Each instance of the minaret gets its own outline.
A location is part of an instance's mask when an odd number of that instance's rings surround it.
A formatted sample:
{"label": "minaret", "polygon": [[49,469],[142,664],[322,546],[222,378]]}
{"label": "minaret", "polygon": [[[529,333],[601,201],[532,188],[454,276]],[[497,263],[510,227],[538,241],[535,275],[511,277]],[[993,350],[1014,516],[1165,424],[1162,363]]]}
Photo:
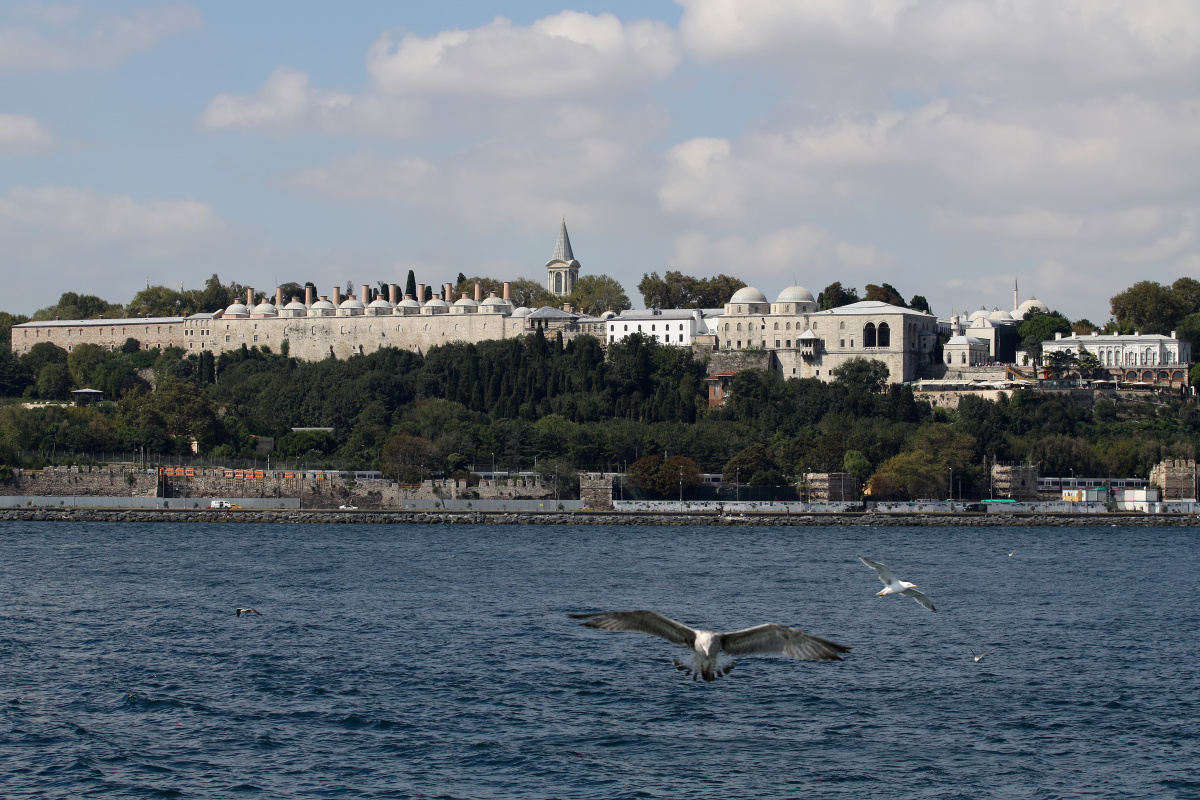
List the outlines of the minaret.
{"label": "minaret", "polygon": [[546,264],[547,272],[547,289],[553,294],[564,297],[571,294],[577,281],[580,267],[579,262],[575,259],[567,230],[564,217],[561,224],[559,233],[552,257]]}
{"label": "minaret", "polygon": [[1014,315],[1020,304],[1019,301],[1018,286],[1017,279],[1014,275],[1014,294],[1013,311]]}

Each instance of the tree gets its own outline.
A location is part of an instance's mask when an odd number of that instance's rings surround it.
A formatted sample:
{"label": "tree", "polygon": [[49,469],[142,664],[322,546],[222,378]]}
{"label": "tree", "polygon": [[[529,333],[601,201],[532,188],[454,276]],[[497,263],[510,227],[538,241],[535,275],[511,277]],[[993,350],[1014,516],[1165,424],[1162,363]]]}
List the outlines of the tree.
{"label": "tree", "polygon": [[1087,351],[1082,351],[1079,356],[1077,368],[1079,375],[1083,378],[1094,377],[1105,373],[1104,368],[1099,359],[1095,354]]}
{"label": "tree", "polygon": [[723,306],[737,290],[747,285],[739,279],[722,274],[709,278],[698,279],[676,271],[668,271],[661,279],[657,272],[645,274],[637,287],[642,296],[646,308],[714,308]]}
{"label": "tree", "polygon": [[843,289],[841,282],[834,282],[825,288],[818,296],[817,301],[821,310],[828,310],[858,302],[860,299],[855,288]]}
{"label": "tree", "polygon": [[903,298],[888,282],[881,285],[867,284],[865,288],[865,300],[874,301],[878,301],[902,307],[908,307]]}
{"label": "tree", "polygon": [[110,358],[110,354],[98,345],[85,343],[75,346],[68,355],[67,364],[69,373],[73,384],[78,388],[91,388],[93,376],[97,369]]}
{"label": "tree", "polygon": [[417,284],[414,271],[410,269],[407,276],[404,292],[406,297],[411,297],[422,302],[424,298],[417,298]]}
{"label": "tree", "polygon": [[1194,295],[1191,284],[1183,283],[1179,292],[1152,281],[1139,281],[1128,289],[1112,297],[1110,301],[1111,312],[1122,333],[1168,334],[1182,318],[1200,309],[1188,306]]}
{"label": "tree", "polygon": [[517,307],[523,306],[533,309],[544,306],[555,306],[559,304],[557,296],[550,292],[537,282],[526,278],[520,278],[511,282],[510,287],[512,300]]}
{"label": "tree", "polygon": [[1031,313],[1018,327],[1017,331],[1023,347],[1033,359],[1035,365],[1041,362],[1042,350],[1042,342],[1054,340],[1056,332],[1068,336],[1071,332],[1071,322],[1058,312],[1042,313]]}
{"label": "tree", "polygon": [[578,280],[568,300],[577,311],[597,317],[609,309],[618,313],[631,308],[631,303],[620,283],[607,275],[585,275]]}
{"label": "tree", "polygon": [[1200,313],[1193,313],[1185,317],[1177,323],[1176,333],[1177,337],[1193,344],[1193,352],[1195,352],[1195,347],[1200,345]]}
{"label": "tree", "polygon": [[873,468],[869,460],[856,450],[849,450],[844,454],[843,461],[843,471],[853,475],[858,482],[865,486],[872,473]]}
{"label": "tree", "polygon": [[743,449],[725,463],[722,472],[722,480],[726,483],[737,483],[753,485],[778,485],[784,482],[780,468],[769,448],[762,443],[754,443]]}
{"label": "tree", "polygon": [[63,363],[48,363],[37,374],[36,386],[39,396],[45,399],[65,399],[70,387],[70,378],[67,366]]}
{"label": "tree", "polygon": [[200,291],[197,303],[197,312],[212,312],[225,309],[233,303],[234,297],[231,289],[221,284],[219,277],[214,273],[205,283],[204,289]]}
{"label": "tree", "polygon": [[476,283],[480,284],[483,295],[486,298],[490,292],[495,292],[498,297],[502,295],[503,287],[503,282],[493,278],[475,277],[465,277],[455,286],[455,298],[460,297],[463,292],[467,293],[468,297],[474,298],[474,287]]}
{"label": "tree", "polygon": [[125,308],[125,314],[131,318],[146,317],[162,317],[181,316],[196,313],[200,295],[193,293],[182,293],[163,286],[152,286],[138,292]]}
{"label": "tree", "polygon": [[701,481],[699,468],[693,459],[683,456],[672,456],[666,459],[655,454],[640,459],[628,467],[626,477],[629,483],[649,494],[661,497],[676,496],[682,486],[683,491],[690,490],[700,485]]}
{"label": "tree", "polygon": [[853,387],[857,387],[869,393],[878,393],[887,385],[890,371],[885,363],[879,360],[856,357],[847,360],[831,371],[838,382]]}
{"label": "tree", "polygon": [[926,313],[932,313],[930,306],[926,298],[922,295],[917,294],[913,296],[908,305],[911,309],[922,311]]}
{"label": "tree", "polygon": [[1073,350],[1056,350],[1045,355],[1044,363],[1050,378],[1062,378],[1079,367],[1080,361],[1077,353]]}
{"label": "tree", "polygon": [[284,304],[291,303],[294,297],[303,303],[305,296],[305,285],[295,282],[286,282],[277,287],[282,291]]}
{"label": "tree", "polygon": [[715,277],[698,280],[692,289],[692,297],[687,307],[704,309],[721,308],[728,303],[733,294],[747,285],[743,280],[723,274],[719,274]]}
{"label": "tree", "polygon": [[394,479],[401,483],[417,483],[430,476],[432,469],[440,463],[434,445],[425,438],[404,434],[391,437],[384,445],[381,452],[382,467],[388,479]]}
{"label": "tree", "polygon": [[34,320],[71,319],[90,319],[102,317],[111,318],[119,318],[123,313],[123,307],[119,304],[112,304],[95,295],[80,295],[74,292],[66,292],[61,295],[57,304],[37,311],[34,315]]}

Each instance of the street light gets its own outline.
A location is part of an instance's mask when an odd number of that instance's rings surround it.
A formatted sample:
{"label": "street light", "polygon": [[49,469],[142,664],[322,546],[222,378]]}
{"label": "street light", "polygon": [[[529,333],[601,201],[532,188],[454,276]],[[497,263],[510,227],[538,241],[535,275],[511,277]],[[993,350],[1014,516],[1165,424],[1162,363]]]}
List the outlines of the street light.
{"label": "street light", "polygon": [[683,472],[682,465],[680,465],[679,470],[680,504],[680,511],[682,511],[683,478]]}
{"label": "street light", "polygon": [[740,468],[735,467],[735,501],[740,502]]}
{"label": "street light", "polygon": [[950,483],[948,491],[949,501],[953,501],[953,467],[949,467]]}

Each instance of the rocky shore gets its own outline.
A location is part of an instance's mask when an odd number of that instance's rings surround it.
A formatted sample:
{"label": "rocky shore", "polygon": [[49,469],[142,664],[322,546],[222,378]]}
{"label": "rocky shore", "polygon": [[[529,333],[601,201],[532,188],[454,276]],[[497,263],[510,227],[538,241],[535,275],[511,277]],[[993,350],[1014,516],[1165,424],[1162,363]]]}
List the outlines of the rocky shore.
{"label": "rocky shore", "polygon": [[963,526],[986,527],[1009,526],[1200,526],[1200,517],[1175,514],[1112,513],[1108,514],[982,513],[928,514],[886,514],[867,512],[827,514],[752,514],[733,516],[673,512],[651,513],[587,512],[524,512],[520,513],[474,512],[298,510],[190,510],[142,509],[109,510],[76,508],[20,508],[0,510],[0,522],[144,522],[179,523],[468,524],[517,525],[622,525],[833,526]]}

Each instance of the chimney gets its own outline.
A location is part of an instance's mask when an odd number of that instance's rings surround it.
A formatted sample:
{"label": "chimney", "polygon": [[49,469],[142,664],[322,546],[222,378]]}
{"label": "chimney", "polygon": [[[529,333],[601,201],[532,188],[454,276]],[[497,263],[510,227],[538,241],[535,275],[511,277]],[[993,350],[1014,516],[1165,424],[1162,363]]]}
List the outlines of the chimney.
{"label": "chimney", "polygon": [[561,306],[561,310],[571,314],[572,310],[570,303],[565,303]]}
{"label": "chimney", "polygon": [[1057,340],[1061,340],[1062,338],[1062,333],[1060,332],[1056,332],[1055,335],[1055,339]]}
{"label": "chimney", "polygon": [[477,302],[481,302],[483,298],[482,293],[482,288],[479,283],[475,283],[474,288],[474,300]]}
{"label": "chimney", "polygon": [[397,284],[393,283],[389,285],[389,295],[388,300],[393,306],[397,304],[398,300],[398,288]]}
{"label": "chimney", "polygon": [[369,285],[363,283],[362,288],[362,293],[360,299],[364,305],[369,304],[371,295],[371,290]]}
{"label": "chimney", "polygon": [[341,302],[341,292],[340,287],[335,285],[332,292],[332,298],[331,302],[336,306],[340,306]]}
{"label": "chimney", "polygon": [[422,306],[425,302],[425,284],[421,283],[418,286],[418,296],[415,298]]}
{"label": "chimney", "polygon": [[461,295],[461,299],[468,299],[468,293],[466,292],[462,292]]}
{"label": "chimney", "polygon": [[453,285],[449,283],[445,283],[443,289],[443,298],[446,303],[449,304],[453,302]]}
{"label": "chimney", "polygon": [[502,299],[507,301],[511,301],[511,283],[506,281],[507,282],[503,282],[502,295]]}
{"label": "chimney", "polygon": [[251,287],[247,287],[246,294],[246,305],[248,309],[253,308],[254,304],[254,289]]}
{"label": "chimney", "polygon": [[314,301],[314,287],[306,285],[305,290],[305,298],[304,300],[306,307],[310,307]]}
{"label": "chimney", "polygon": [[1170,338],[1172,339],[1176,339],[1177,337],[1177,332],[1173,329],[1170,333]]}
{"label": "chimney", "polygon": [[275,303],[277,311],[282,309],[284,305],[284,299],[283,292],[282,288],[277,287],[276,294]]}

